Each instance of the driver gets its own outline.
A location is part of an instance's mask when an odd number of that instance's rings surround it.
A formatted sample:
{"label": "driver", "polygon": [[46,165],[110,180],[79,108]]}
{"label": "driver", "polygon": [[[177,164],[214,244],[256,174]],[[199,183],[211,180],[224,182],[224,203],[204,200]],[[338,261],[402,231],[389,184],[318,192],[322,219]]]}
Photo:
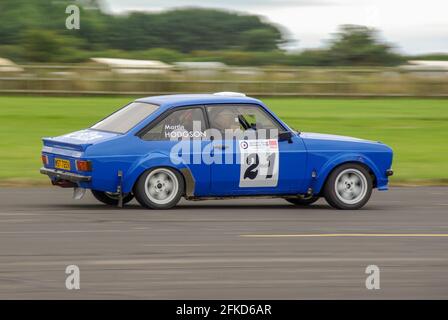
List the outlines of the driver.
{"label": "driver", "polygon": [[211,122],[213,123],[215,128],[222,131],[229,129],[235,130],[240,129],[240,127],[238,119],[233,112],[232,112],[228,110],[221,110],[219,111],[214,113],[213,117]]}

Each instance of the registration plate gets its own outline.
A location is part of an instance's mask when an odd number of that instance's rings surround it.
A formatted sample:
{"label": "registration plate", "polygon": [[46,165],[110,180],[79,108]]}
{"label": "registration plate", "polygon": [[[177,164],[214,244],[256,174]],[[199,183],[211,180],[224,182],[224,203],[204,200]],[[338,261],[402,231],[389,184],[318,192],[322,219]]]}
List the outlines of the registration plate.
{"label": "registration plate", "polygon": [[59,159],[60,158],[55,158],[55,168],[60,169],[66,170],[70,170],[71,169],[70,162],[69,160]]}

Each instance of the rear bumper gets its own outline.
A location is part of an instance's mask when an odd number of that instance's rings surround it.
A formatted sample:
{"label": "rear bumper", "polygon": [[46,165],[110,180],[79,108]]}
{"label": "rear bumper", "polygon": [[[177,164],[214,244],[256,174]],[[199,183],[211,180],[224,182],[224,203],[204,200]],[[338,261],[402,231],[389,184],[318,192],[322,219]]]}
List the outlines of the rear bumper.
{"label": "rear bumper", "polygon": [[64,180],[72,182],[87,182],[91,181],[91,176],[86,176],[68,172],[42,167],[40,170],[40,173],[47,175],[51,178],[54,178],[58,180]]}

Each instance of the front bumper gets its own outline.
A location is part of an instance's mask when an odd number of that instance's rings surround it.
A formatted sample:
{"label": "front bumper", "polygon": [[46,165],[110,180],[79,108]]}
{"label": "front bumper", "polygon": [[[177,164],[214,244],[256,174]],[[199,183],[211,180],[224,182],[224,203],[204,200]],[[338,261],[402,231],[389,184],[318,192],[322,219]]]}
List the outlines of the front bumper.
{"label": "front bumper", "polygon": [[77,183],[78,182],[87,182],[91,181],[91,176],[86,176],[68,172],[42,167],[40,170],[40,173],[47,175],[51,178],[54,178],[58,180],[64,180]]}

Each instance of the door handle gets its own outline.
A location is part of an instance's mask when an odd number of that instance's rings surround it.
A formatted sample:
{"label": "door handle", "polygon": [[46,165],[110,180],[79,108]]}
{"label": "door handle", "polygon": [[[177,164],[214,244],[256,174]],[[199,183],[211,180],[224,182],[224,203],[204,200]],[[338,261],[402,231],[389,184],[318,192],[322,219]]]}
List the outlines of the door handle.
{"label": "door handle", "polygon": [[229,148],[229,146],[227,145],[214,145],[215,150],[216,149],[220,149],[223,150]]}

